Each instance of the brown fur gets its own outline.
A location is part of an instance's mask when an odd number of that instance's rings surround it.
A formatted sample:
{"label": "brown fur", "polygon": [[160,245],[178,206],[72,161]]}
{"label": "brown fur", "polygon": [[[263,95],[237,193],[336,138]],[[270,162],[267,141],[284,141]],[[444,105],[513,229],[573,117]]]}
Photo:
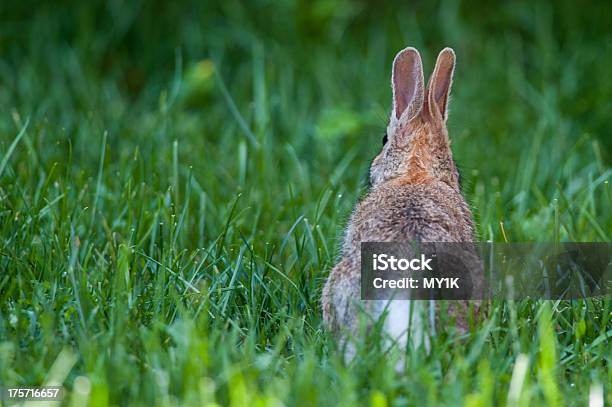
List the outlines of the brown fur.
{"label": "brown fur", "polygon": [[[322,294],[323,317],[326,325],[335,332],[346,330],[355,332],[360,294],[360,243],[393,241],[466,242],[473,241],[473,223],[470,208],[461,194],[456,166],[453,160],[446,126],[447,106],[454,66],[454,52],[446,48],[440,55],[427,90],[423,90],[422,68],[418,52],[411,47],[398,54],[394,62],[394,70],[392,82],[394,93],[394,106],[387,132],[389,140],[373,162],[370,171],[371,189],[365,198],[358,202],[347,225],[341,251],[341,258],[330,274]],[[468,329],[464,303],[454,303],[449,307],[457,320],[457,327],[462,333]],[[373,307],[367,301],[362,304],[367,311]],[[399,74],[410,76],[409,80],[402,81]],[[408,89],[396,89],[406,85]]]}

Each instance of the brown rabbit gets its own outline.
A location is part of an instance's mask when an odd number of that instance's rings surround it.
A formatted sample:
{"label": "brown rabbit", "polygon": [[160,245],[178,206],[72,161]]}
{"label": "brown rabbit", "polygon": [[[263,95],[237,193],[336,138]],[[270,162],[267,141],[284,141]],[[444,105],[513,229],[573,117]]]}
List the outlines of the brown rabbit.
{"label": "brown rabbit", "polygon": [[[417,49],[409,47],[399,52],[394,60],[392,73],[393,107],[386,134],[386,143],[371,165],[370,174],[371,189],[365,198],[356,205],[345,232],[340,260],[330,273],[322,294],[323,317],[327,326],[342,337],[356,333],[360,308],[364,308],[374,320],[385,314],[384,330],[393,341],[405,346],[409,335],[415,348],[423,344],[429,349],[427,332],[432,332],[435,323],[436,309],[429,301],[365,301],[360,304],[360,242],[408,241],[435,242],[471,242],[473,238],[473,224],[471,211],[460,191],[458,172],[453,160],[446,126],[447,110],[455,63],[455,52],[449,47],[440,52],[427,89],[425,89],[422,62]],[[449,306],[456,318],[458,331],[464,332],[468,329],[464,312],[456,312],[459,308],[466,309],[466,304],[456,302]],[[352,358],[355,349],[348,343],[346,356]]]}

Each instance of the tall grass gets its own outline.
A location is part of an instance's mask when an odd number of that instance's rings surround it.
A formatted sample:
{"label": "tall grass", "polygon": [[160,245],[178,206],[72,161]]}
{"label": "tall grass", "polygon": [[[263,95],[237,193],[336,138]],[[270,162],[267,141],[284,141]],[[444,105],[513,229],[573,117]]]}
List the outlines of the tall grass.
{"label": "tall grass", "polygon": [[354,405],[582,405],[601,395],[611,405],[610,299],[553,302],[531,301],[494,303],[486,320],[475,322],[469,337],[460,338],[450,330],[436,338],[430,354],[410,354],[406,375],[394,372],[396,354],[385,354],[375,334],[363,340],[358,360],[345,366],[334,341],[322,328],[319,301],[322,284],[334,262],[339,234],[353,205],[363,191],[370,158],[378,152],[390,103],[390,66],[394,53],[408,44],[421,48],[428,73],[440,48],[454,46],[458,56],[449,127],[455,156],[462,171],[463,188],[477,218],[479,239],[499,241],[610,241],[612,217],[609,117],[612,106],[612,82],[607,80],[612,54],[606,3],[579,9],[570,2],[505,4],[493,8],[486,3],[390,4],[383,8],[366,2],[311,2],[127,3],[32,4],[2,3],[0,10],[0,384],[35,385],[61,381],[68,389],[66,404],[76,405]]}

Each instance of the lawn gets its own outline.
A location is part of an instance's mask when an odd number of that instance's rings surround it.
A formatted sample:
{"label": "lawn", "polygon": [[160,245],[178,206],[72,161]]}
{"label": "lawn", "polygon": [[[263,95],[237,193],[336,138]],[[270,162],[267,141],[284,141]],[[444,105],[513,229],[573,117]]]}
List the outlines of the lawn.
{"label": "lawn", "polygon": [[389,2],[383,7],[367,1],[229,1],[217,2],[3,2],[0,6],[0,385],[64,384],[66,406],[134,405],[447,405],[586,405],[599,397],[612,406],[612,300],[493,302],[486,318],[474,322],[469,337],[458,337],[451,328],[434,339],[430,354],[411,352],[405,373],[395,372],[396,352],[386,353],[375,333],[362,340],[357,361],[346,365],[334,339],[322,326],[320,299],[323,283],[336,259],[340,236],[354,203],[365,192],[369,162],[379,151],[391,105],[390,72],[394,53],[408,45],[419,47],[428,77],[439,49],[451,45],[458,55],[450,112],[449,131],[465,194],[474,211],[479,241],[610,241],[612,230],[612,127],[609,120],[612,110],[612,35],[609,4],[600,1],[583,8],[571,2],[506,2],[493,6],[486,2]]}

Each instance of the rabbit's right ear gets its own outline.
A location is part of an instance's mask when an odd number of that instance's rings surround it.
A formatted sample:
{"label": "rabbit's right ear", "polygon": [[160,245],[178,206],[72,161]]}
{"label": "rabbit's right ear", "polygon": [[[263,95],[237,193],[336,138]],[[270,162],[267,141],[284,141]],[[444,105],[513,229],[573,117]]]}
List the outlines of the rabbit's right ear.
{"label": "rabbit's right ear", "polygon": [[421,57],[416,48],[408,47],[399,52],[396,56],[393,63],[392,81],[393,97],[393,114],[395,119],[404,121],[409,121],[419,114],[423,106],[424,96],[424,78]]}
{"label": "rabbit's right ear", "polygon": [[431,117],[439,117],[446,122],[448,115],[448,103],[455,66],[455,54],[452,48],[447,47],[440,52],[437,59],[435,67],[429,82],[428,91],[428,99],[427,103]]}

